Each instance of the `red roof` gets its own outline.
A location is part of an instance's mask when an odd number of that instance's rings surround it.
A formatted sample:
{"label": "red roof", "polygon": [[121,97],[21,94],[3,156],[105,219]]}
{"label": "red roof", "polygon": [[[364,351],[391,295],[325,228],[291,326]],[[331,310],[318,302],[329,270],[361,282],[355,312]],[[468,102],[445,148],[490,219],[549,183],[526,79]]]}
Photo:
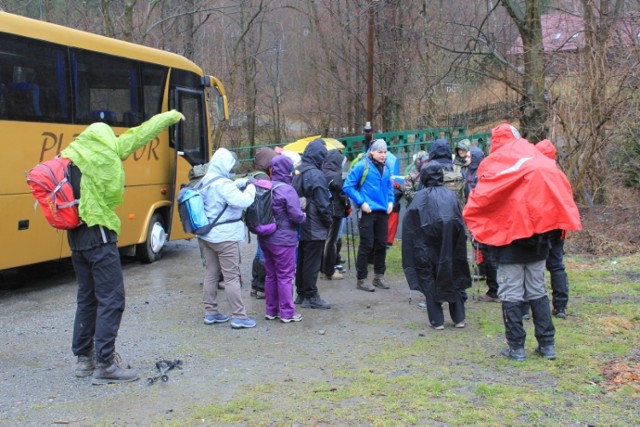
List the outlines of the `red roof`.
{"label": "red roof", "polygon": [[[545,52],[563,52],[580,50],[585,44],[583,17],[564,13],[541,15],[541,20],[543,44]],[[640,42],[640,16],[634,15],[629,15],[618,20],[617,33],[612,40],[613,44],[631,45]],[[519,36],[508,53],[512,54],[521,54],[523,51],[522,41]]]}

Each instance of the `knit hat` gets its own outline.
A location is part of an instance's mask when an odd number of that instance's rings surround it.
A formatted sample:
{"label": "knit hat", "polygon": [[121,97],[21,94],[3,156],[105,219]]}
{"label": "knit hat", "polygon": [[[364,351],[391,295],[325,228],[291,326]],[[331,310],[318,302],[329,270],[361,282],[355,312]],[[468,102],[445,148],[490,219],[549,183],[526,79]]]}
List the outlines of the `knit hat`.
{"label": "knit hat", "polygon": [[372,142],[370,147],[370,151],[387,151],[387,145],[384,139],[377,139]]}

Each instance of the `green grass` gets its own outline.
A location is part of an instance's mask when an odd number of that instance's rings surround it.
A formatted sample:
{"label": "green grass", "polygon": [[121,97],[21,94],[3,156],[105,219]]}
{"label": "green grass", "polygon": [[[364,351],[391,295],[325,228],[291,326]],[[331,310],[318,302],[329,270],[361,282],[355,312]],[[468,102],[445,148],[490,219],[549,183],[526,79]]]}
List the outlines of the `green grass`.
{"label": "green grass", "polygon": [[[558,360],[552,362],[533,356],[534,338],[527,341],[528,360],[520,363],[496,357],[496,347],[502,343],[504,331],[498,304],[476,302],[469,314],[472,327],[458,333],[418,335],[409,342],[389,337],[375,346],[353,346],[354,358],[367,362],[354,364],[353,359],[341,359],[324,366],[325,381],[301,379],[283,384],[265,375],[265,382],[245,389],[226,401],[214,400],[209,404],[193,406],[174,414],[173,421],[155,420],[158,425],[241,425],[264,426],[313,425],[372,425],[381,426],[445,424],[450,425],[640,425],[640,383],[632,383],[613,389],[603,380],[602,367],[611,360],[628,360],[640,350],[640,287],[637,278],[640,273],[640,255],[609,260],[570,257],[566,258],[571,288],[568,319],[555,320]],[[399,244],[388,252],[388,275],[398,281],[402,278]],[[410,330],[419,330],[423,327],[409,321],[404,327]],[[304,369],[305,362],[296,367]]]}

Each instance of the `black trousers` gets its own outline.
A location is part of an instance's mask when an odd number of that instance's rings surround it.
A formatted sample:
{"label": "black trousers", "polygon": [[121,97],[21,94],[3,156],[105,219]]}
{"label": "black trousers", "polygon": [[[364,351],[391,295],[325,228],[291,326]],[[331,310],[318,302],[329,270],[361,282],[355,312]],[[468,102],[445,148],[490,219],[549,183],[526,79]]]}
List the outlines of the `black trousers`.
{"label": "black trousers", "polygon": [[322,267],[322,272],[328,276],[332,276],[334,274],[337,257],[337,243],[342,221],[342,217],[333,217],[332,223],[328,231],[328,236],[324,248]]}
{"label": "black trousers", "polygon": [[[426,301],[428,318],[431,325],[436,327],[444,324],[444,314],[442,304],[444,303],[435,301],[432,297],[427,296]],[[465,320],[465,307],[464,302],[466,298],[463,292],[459,292],[456,296],[454,302],[448,302],[449,313],[454,324],[456,324]]]}
{"label": "black trousers", "polygon": [[314,240],[310,241],[299,241],[297,264],[295,285],[297,294],[307,298],[315,297],[318,294],[317,281],[320,270],[325,242],[321,240]]}
{"label": "black trousers", "polygon": [[369,214],[361,212],[361,216],[358,224],[360,240],[356,262],[357,278],[359,280],[367,278],[368,274],[368,256],[372,254],[374,269],[374,274],[384,274],[386,269],[386,244],[388,228],[388,214],[384,211],[375,211]]}
{"label": "black trousers", "polygon": [[564,240],[559,238],[551,240],[551,247],[546,262],[546,268],[550,273],[552,293],[552,302],[554,309],[564,311],[568,305],[569,294],[568,281],[565,266],[563,262],[564,248]]}
{"label": "black trousers", "polygon": [[72,261],[78,282],[77,307],[74,324],[72,347],[74,355],[88,355],[94,346],[98,363],[111,361],[115,350],[115,343],[125,305],[125,290],[120,258],[116,243],[108,243],[88,250],[72,251]]}

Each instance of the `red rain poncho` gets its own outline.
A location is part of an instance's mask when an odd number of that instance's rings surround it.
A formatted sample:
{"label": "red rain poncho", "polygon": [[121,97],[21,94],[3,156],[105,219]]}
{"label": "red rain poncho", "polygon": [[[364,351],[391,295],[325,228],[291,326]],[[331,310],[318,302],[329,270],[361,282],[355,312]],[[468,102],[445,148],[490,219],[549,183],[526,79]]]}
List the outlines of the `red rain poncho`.
{"label": "red rain poncho", "polygon": [[478,171],[478,184],[471,193],[463,212],[463,216],[467,226],[476,240],[482,243],[494,246],[504,246],[515,240],[556,229],[571,230],[578,230],[582,229],[579,213],[573,198],[571,187],[564,173],[556,166],[555,161],[545,156],[534,145],[514,134],[515,129],[508,124],[501,124],[492,130],[491,153],[480,165]]}

